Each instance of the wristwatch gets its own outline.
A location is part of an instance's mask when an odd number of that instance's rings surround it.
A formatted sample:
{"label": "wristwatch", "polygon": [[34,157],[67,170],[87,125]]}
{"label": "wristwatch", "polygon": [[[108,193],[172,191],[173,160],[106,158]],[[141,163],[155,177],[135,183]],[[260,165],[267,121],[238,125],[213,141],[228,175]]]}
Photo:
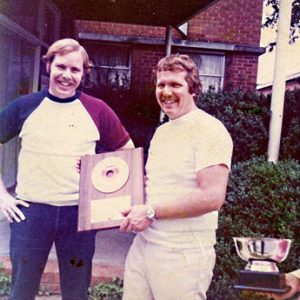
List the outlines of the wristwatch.
{"label": "wristwatch", "polygon": [[154,221],[155,219],[155,211],[151,205],[147,205],[147,217],[150,221]]}

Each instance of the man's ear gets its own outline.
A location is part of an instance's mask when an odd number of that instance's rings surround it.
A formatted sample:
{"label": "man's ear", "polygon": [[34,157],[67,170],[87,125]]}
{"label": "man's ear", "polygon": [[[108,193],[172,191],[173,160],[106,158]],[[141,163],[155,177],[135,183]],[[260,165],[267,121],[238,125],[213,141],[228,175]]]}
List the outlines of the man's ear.
{"label": "man's ear", "polygon": [[46,64],[46,70],[47,74],[50,74],[50,68],[51,64],[52,63],[48,62]]}

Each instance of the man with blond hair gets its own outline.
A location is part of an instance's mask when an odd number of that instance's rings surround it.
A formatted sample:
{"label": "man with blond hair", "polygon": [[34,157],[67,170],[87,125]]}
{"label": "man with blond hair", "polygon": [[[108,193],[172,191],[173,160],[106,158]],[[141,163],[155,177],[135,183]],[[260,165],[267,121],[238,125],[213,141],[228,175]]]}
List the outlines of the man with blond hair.
{"label": "man with blond hair", "polygon": [[78,89],[83,77],[89,70],[89,57],[85,50],[75,39],[62,39],[53,43],[43,57],[49,77],[49,86],[47,90],[19,97],[0,113],[0,143],[3,144],[15,136],[19,136],[21,140],[21,147],[18,160],[18,167],[16,197],[9,195],[1,179],[0,184],[0,209],[11,225],[10,252],[12,264],[12,283],[9,300],[33,300],[38,292],[41,276],[45,267],[51,247],[55,244],[59,267],[62,299],[67,300],[88,300],[88,289],[91,277],[92,259],[95,247],[95,231],[77,233],[79,184],[78,161],[82,155],[133,147],[132,141],[116,115],[103,101],[82,93]]}
{"label": "man with blond hair", "polygon": [[151,141],[146,169],[146,204],[134,206],[123,213],[126,217],[121,226],[120,230],[124,232],[138,232],[126,260],[124,280],[124,300],[183,300],[206,299],[206,292],[210,284],[215,260],[214,246],[215,242],[215,231],[217,227],[218,211],[224,202],[232,152],[232,141],[229,134],[221,122],[198,108],[193,100],[200,92],[199,72],[194,62],[186,55],[170,55],[160,60],[155,70],[156,98],[160,107],[169,118],[169,122],[158,127]]}

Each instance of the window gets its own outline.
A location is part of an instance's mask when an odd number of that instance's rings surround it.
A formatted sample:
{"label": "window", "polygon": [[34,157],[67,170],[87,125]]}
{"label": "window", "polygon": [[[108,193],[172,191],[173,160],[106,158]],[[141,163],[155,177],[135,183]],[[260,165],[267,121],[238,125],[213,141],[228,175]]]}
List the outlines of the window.
{"label": "window", "polygon": [[[2,25],[0,25],[0,41],[1,39],[0,49],[0,110],[7,106],[13,99],[23,94],[26,94],[32,92],[35,56],[35,45],[31,44],[15,33],[11,31]],[[17,168],[17,159],[19,147],[19,139],[16,137],[0,148],[0,171],[3,175],[4,182],[7,187],[11,187],[15,184]]]}
{"label": "window", "polygon": [[51,1],[47,0],[46,0],[41,1],[39,16],[39,22],[40,38],[45,42],[50,45],[51,44],[56,40],[57,40],[59,36],[60,18],[60,12],[58,9]]}
{"label": "window", "polygon": [[223,88],[224,74],[224,66],[225,58],[223,55],[205,54],[201,54],[187,53],[192,58],[199,68],[199,75],[202,86],[202,92],[206,92],[210,89],[218,90]]}
{"label": "window", "polygon": [[12,21],[16,23],[28,31],[41,39],[48,44],[50,44],[56,40],[59,36],[60,18],[60,12],[56,6],[49,0],[30,1],[18,0],[0,0],[0,13],[6,16]]}
{"label": "window", "polygon": [[[38,85],[40,55],[41,47],[45,47],[57,37],[59,26],[59,10],[54,6],[50,0],[29,1],[17,0],[2,0],[0,4],[0,103],[0,110],[7,106],[7,104],[18,96],[32,92],[37,91]],[[0,148],[0,171],[3,175],[4,184],[8,187],[12,187],[16,184],[17,159],[19,148],[19,139],[16,137]]]}
{"label": "window", "polygon": [[131,74],[130,63],[130,48],[125,46],[113,45],[103,45],[102,43],[92,42],[83,42],[84,46],[88,53],[91,61],[93,65],[90,73],[85,79],[83,83],[83,88],[91,88],[99,86],[107,86],[119,88],[129,89],[130,85]]}
{"label": "window", "polygon": [[37,1],[12,0],[0,0],[0,12],[6,16],[12,21],[16,23],[35,35],[38,35],[37,21],[39,5]]}

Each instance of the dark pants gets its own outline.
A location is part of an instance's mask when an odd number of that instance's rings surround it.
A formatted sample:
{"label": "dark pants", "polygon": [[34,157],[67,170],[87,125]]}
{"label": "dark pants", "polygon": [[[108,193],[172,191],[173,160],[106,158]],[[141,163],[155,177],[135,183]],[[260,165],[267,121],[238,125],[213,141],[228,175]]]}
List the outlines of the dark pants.
{"label": "dark pants", "polygon": [[95,246],[95,232],[91,231],[77,233],[78,206],[66,206],[60,207],[43,204],[31,203],[29,208],[20,207],[27,219],[18,223],[14,221],[11,225],[10,253],[12,264],[12,285],[9,300],[33,300],[38,292],[41,276],[45,267],[51,247],[55,243],[56,251],[59,265],[62,299],[67,300],[83,300],[88,299],[87,293],[91,277],[92,262]]}

